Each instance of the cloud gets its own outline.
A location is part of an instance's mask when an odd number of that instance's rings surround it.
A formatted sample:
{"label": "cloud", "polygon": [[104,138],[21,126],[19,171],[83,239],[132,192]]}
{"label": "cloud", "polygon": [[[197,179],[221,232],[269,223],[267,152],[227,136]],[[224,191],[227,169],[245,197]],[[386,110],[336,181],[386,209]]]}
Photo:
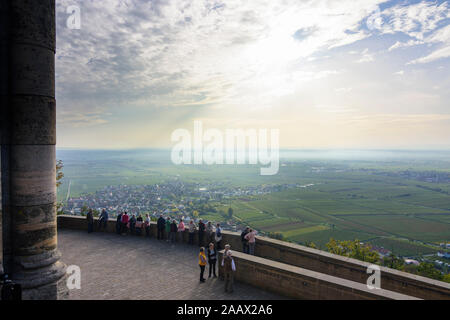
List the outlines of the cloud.
{"label": "cloud", "polygon": [[389,52],[399,48],[404,48],[419,45],[424,44],[424,41],[416,40],[410,40],[406,42],[402,42],[398,41],[388,49]]}
{"label": "cloud", "polygon": [[450,57],[450,46],[447,46],[440,49],[434,51],[430,54],[424,57],[410,61],[408,64],[416,64],[427,63],[435,61],[441,59]]}
{"label": "cloud", "polygon": [[370,62],[374,61],[374,54],[370,53],[368,47],[361,52],[361,58],[355,62],[360,63]]}
{"label": "cloud", "polygon": [[292,71],[295,64],[321,51],[347,45],[368,37],[369,33],[360,28],[360,23],[381,0],[372,0],[362,3],[344,0],[337,5],[334,1],[305,2],[290,0],[281,3],[265,0],[243,3],[237,0],[208,2],[199,0],[189,1],[146,1],[116,0],[80,2],[81,30],[71,30],[66,27],[66,8],[74,3],[69,0],[58,0],[57,5],[57,92],[62,98],[60,108],[71,108],[71,101],[77,101],[111,108],[118,108],[124,106],[149,108],[162,105],[235,104],[242,101],[243,94],[250,97],[260,92],[272,93],[274,82],[288,83],[294,75]]}
{"label": "cloud", "polygon": [[[152,128],[161,122],[159,135],[166,135],[164,127],[196,117],[220,115],[220,120],[226,122],[244,115],[262,117],[271,109],[283,110],[284,105],[288,113],[274,112],[269,120],[282,122],[290,111],[307,109],[312,103],[326,106],[335,104],[352,107],[329,108],[331,114],[357,109],[364,109],[366,105],[383,105],[381,89],[386,89],[386,77],[399,70],[397,62],[390,65],[389,53],[397,49],[425,44],[416,49],[419,55],[401,57],[404,62],[414,59],[415,64],[433,61],[446,56],[450,29],[444,25],[449,16],[448,4],[424,1],[410,5],[406,2],[379,0],[333,0],[309,1],[287,0],[283,1],[259,0],[244,2],[239,0],[215,1],[193,0],[122,0],[80,1],[81,30],[71,30],[66,27],[67,7],[75,3],[71,0],[57,0],[57,27],[56,84],[60,132],[83,133],[84,126],[95,126],[106,136],[112,132],[116,134],[123,128],[145,127],[140,131],[136,129],[135,139],[146,134],[145,123],[151,123]],[[364,24],[381,3],[384,9],[380,14],[383,22],[378,30],[366,28]],[[419,87],[428,80],[408,70],[410,81]],[[392,44],[385,56],[378,58],[380,44]],[[400,94],[392,87],[392,100]],[[127,137],[117,134],[117,139],[123,139],[128,146]],[[395,79],[396,85],[408,79]],[[403,108],[403,100],[399,99],[398,108]],[[71,136],[73,142],[78,136]],[[70,127],[80,129],[70,131]]]}
{"label": "cloud", "polygon": [[382,33],[387,34],[392,34],[400,32],[419,40],[423,40],[428,32],[430,32],[436,29],[442,21],[450,17],[449,6],[447,2],[439,4],[435,2],[426,1],[422,1],[415,4],[408,4],[407,2],[395,5],[382,11],[381,14],[383,22],[381,29]]}
{"label": "cloud", "polygon": [[[450,9],[447,1],[440,3],[435,2],[422,1],[411,5],[405,4],[399,4],[384,10],[381,14],[384,23],[382,24],[381,31],[384,34],[391,34],[402,33],[413,39],[403,42],[398,41],[388,49],[389,52],[399,48],[403,48],[425,44],[440,44],[438,43],[450,44],[450,26],[445,23],[450,17]],[[447,46],[440,47],[426,56],[410,61],[408,64],[428,63],[439,59],[449,57]]]}

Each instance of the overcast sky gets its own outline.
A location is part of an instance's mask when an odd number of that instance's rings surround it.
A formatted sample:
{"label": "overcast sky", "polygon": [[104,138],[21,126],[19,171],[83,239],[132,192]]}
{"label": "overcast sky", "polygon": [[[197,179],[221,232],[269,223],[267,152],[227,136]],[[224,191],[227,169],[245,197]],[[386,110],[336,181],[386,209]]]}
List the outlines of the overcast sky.
{"label": "overcast sky", "polygon": [[[189,0],[185,1],[97,0],[57,0],[57,38],[56,71],[58,147],[99,148],[126,148],[171,147],[170,135],[177,128],[193,129],[193,120],[202,120],[205,128],[280,129],[280,143],[282,147],[309,148],[450,148],[450,5],[448,1],[323,0],[311,1],[292,0],[242,1]],[[77,30],[69,29],[66,24],[69,15],[66,11],[70,5],[80,6],[81,28]]]}

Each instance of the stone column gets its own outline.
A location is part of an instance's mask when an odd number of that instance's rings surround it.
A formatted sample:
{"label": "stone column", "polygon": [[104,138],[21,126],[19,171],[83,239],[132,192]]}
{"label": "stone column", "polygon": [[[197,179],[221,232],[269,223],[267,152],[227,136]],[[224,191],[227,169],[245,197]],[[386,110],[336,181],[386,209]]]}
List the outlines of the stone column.
{"label": "stone column", "polygon": [[8,251],[3,249],[8,243],[6,235],[8,234],[7,225],[7,218],[6,220],[8,201],[8,194],[9,174],[7,168],[8,161],[6,161],[9,144],[7,125],[8,125],[8,56],[8,32],[9,28],[8,13],[8,1],[4,0],[0,0],[0,85],[0,167],[0,273],[4,272],[6,268],[4,259],[4,255]]}
{"label": "stone column", "polygon": [[10,268],[13,279],[23,285],[23,299],[56,299],[64,290],[65,265],[59,261],[60,255],[57,249],[56,206],[56,164],[55,155],[56,133],[55,72],[55,0],[9,0],[9,42],[8,46],[9,70],[8,106],[9,112],[9,151],[9,187],[11,256]]}

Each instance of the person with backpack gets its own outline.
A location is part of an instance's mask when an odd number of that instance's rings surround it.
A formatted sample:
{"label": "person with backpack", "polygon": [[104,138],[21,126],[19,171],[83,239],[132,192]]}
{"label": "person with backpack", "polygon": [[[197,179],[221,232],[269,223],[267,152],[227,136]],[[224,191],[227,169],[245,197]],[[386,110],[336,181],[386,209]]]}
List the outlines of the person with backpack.
{"label": "person with backpack", "polygon": [[165,218],[164,220],[163,215],[160,215],[160,216],[157,221],[157,239],[159,240],[163,240],[164,238],[165,225],[166,223]]}
{"label": "person with backpack", "polygon": [[241,239],[243,250],[242,252],[248,254],[249,252],[248,241],[245,237],[249,232],[249,227],[247,227],[242,231],[241,235]]}
{"label": "person with backpack", "polygon": [[215,235],[216,248],[220,251],[221,249],[222,234],[222,230],[219,223],[217,223]]}
{"label": "person with backpack", "polygon": [[205,248],[201,247],[200,249],[199,258],[200,276],[200,282],[202,283],[206,281],[206,279],[204,279],[204,273],[207,262],[205,252]]}

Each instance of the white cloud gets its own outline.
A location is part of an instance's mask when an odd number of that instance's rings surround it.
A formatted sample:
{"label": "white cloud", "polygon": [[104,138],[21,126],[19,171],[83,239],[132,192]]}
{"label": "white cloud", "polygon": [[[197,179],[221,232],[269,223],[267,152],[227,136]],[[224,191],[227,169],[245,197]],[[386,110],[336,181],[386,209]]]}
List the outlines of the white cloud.
{"label": "white cloud", "polygon": [[417,59],[413,60],[407,64],[414,64],[427,63],[435,61],[441,59],[450,57],[450,46],[445,46],[447,47],[444,47],[434,51],[430,54],[424,57]]}
{"label": "white cloud", "polygon": [[392,51],[399,48],[402,48],[414,46],[424,44],[424,41],[418,40],[410,40],[406,42],[402,42],[398,41],[388,49],[388,51]]}
{"label": "white cloud", "polygon": [[361,52],[361,58],[355,62],[360,63],[370,62],[374,61],[374,54],[369,52],[369,51],[368,47]]}
{"label": "white cloud", "polygon": [[408,35],[413,38],[423,40],[426,34],[436,29],[441,21],[450,17],[448,3],[444,2],[440,5],[434,2],[427,1],[423,1],[412,5],[406,2],[386,9],[381,13],[383,21],[381,28],[382,33],[389,34],[400,32]]}
{"label": "white cloud", "polygon": [[[58,0],[57,5],[57,70],[58,74],[57,91],[61,97],[60,108],[70,108],[70,102],[82,99],[89,103],[113,106],[123,104],[149,106],[173,105],[238,104],[264,92],[267,98],[265,103],[270,103],[270,95],[277,96],[291,93],[296,84],[292,81],[308,81],[304,72],[299,76],[295,65],[321,51],[353,43],[370,36],[368,32],[360,28],[361,22],[382,0],[369,0],[362,3],[353,0],[308,2],[288,0],[281,3],[265,0],[246,2],[231,0],[225,2],[185,1],[150,1],[113,0],[81,2],[81,30],[71,30],[65,27],[67,16],[64,9],[73,3],[69,0]],[[313,71],[309,80],[317,79]]]}

